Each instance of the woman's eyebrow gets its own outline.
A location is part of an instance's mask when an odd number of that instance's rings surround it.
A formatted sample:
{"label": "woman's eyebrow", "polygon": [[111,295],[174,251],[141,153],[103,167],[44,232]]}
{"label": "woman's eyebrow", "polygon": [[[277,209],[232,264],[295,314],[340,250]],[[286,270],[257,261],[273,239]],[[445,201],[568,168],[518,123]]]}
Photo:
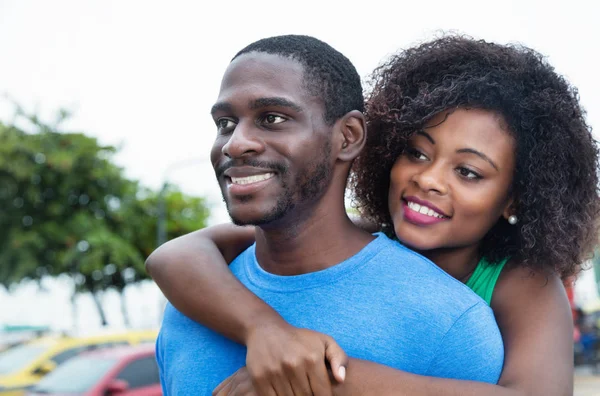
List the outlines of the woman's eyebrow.
{"label": "woman's eyebrow", "polygon": [[418,135],[420,135],[424,137],[430,141],[431,143],[435,145],[435,141],[428,133],[423,130],[420,130],[415,133]]}
{"label": "woman's eyebrow", "polygon": [[459,149],[455,151],[458,153],[470,153],[478,156],[489,163],[498,171],[499,171],[499,169],[497,165],[489,157],[484,154],[483,153],[471,148],[462,148],[464,149]]}

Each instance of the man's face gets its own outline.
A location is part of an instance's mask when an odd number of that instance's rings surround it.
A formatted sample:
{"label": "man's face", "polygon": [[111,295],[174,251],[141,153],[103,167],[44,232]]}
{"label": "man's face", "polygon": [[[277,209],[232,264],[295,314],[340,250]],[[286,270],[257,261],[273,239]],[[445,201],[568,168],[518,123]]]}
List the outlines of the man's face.
{"label": "man's face", "polygon": [[324,122],[324,106],[322,100],[309,94],[304,87],[304,70],[301,64],[293,60],[276,55],[254,52],[239,56],[228,67],[223,78],[218,99],[211,112],[217,127],[217,135],[211,153],[211,159],[229,213],[234,223],[241,225],[247,224],[262,225],[283,219],[297,208],[307,209],[321,198],[330,183],[334,161],[331,157],[331,127]]}

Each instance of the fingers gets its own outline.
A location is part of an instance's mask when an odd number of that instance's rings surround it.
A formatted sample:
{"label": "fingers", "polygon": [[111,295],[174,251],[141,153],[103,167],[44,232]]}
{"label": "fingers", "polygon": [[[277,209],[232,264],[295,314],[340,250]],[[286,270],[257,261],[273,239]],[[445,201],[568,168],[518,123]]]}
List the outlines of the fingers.
{"label": "fingers", "polygon": [[331,338],[329,336],[325,346],[325,359],[329,362],[334,378],[340,383],[344,382],[346,373],[346,368],[348,364],[348,357],[341,347]]}
{"label": "fingers", "polygon": [[[256,392],[246,367],[242,367],[236,372],[234,374],[227,378],[213,390],[212,395],[215,396],[256,396],[260,393]],[[275,396],[275,391],[271,387],[271,394],[264,393],[266,394],[264,395]]]}
{"label": "fingers", "polygon": [[317,396],[332,396],[332,388],[331,383],[326,365],[324,360],[323,360],[312,367],[308,372],[308,377],[310,386],[314,395]]}
{"label": "fingers", "polygon": [[273,388],[277,396],[295,396],[295,394],[290,383],[286,380],[288,379],[280,376],[273,384]]}
{"label": "fingers", "polygon": [[270,381],[269,378],[263,375],[251,375],[251,382],[256,393],[257,394],[263,396],[285,396],[283,395],[278,395]]}
{"label": "fingers", "polygon": [[[314,365],[310,359],[300,364],[296,364],[288,361],[284,366],[285,379],[288,380],[294,396],[307,396],[320,395],[311,389],[308,373]],[[324,363],[324,359],[317,358],[317,361],[320,360]]]}
{"label": "fingers", "polygon": [[223,381],[213,390],[212,395],[215,396],[226,396],[228,395],[231,388],[232,382],[232,376],[230,376]]}
{"label": "fingers", "polygon": [[229,392],[225,396],[255,396],[260,395],[255,390],[250,380],[240,382],[234,381],[231,386]]}
{"label": "fingers", "polygon": [[[326,335],[305,329],[288,330],[270,335],[278,342],[268,341],[255,337],[253,345],[248,345],[247,360],[247,372],[251,379],[254,391],[261,396],[332,396],[332,381],[343,382],[345,378],[345,368],[348,363],[348,358],[345,353],[332,338]],[[331,378],[328,369],[331,364],[333,377]]]}
{"label": "fingers", "polygon": [[308,375],[304,370],[298,371],[297,370],[289,374],[290,382],[293,391],[295,396],[312,396],[313,394],[318,395],[317,393],[313,393],[310,383]]}
{"label": "fingers", "polygon": [[[331,396],[331,387],[329,376],[324,358],[322,354],[313,354],[300,360],[292,359],[287,361],[281,365],[282,372],[273,368],[264,372],[252,373],[251,377],[256,391],[262,396]],[[310,378],[313,378],[314,387],[312,387]]]}

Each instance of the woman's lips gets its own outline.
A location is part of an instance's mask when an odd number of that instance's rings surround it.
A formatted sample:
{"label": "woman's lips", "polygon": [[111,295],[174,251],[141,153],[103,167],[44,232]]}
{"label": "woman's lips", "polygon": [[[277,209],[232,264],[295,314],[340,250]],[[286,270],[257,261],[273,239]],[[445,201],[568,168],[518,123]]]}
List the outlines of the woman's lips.
{"label": "woman's lips", "polygon": [[431,208],[412,201],[403,199],[402,203],[404,220],[416,225],[424,226],[436,224],[450,219],[446,216],[436,211]]}
{"label": "woman's lips", "polygon": [[[442,217],[451,217],[439,208],[430,202],[419,198],[415,196],[403,196],[401,199],[409,203],[412,203],[411,208],[414,210],[419,211],[420,207],[424,206],[432,210]],[[416,205],[420,206],[415,209],[414,204],[418,204]],[[423,213],[426,214],[428,213]]]}

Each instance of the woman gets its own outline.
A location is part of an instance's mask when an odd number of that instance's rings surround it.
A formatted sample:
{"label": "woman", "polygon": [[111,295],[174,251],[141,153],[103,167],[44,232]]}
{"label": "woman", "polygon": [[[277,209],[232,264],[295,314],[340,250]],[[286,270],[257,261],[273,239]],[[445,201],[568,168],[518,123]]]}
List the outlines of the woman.
{"label": "woman", "polygon": [[[596,243],[599,203],[598,188],[598,151],[578,101],[576,92],[538,53],[525,47],[499,45],[458,37],[444,37],[397,54],[375,71],[366,113],[369,131],[367,146],[355,164],[352,182],[356,203],[364,219],[426,257],[479,294],[493,308],[505,345],[505,366],[498,385],[424,377],[382,367],[382,381],[394,381],[395,394],[428,395],[572,395],[572,326],[569,307],[561,281],[576,273]],[[165,245],[148,260],[148,269],[171,302],[186,315],[248,346],[247,372],[259,394],[269,394],[267,389],[280,389],[293,378],[313,376],[315,355],[329,361],[338,382],[344,381],[345,357],[332,345],[333,341],[314,332],[293,328],[238,283],[224,265],[252,243],[254,230],[220,226],[196,232]],[[224,394],[240,383],[241,376],[224,381],[219,390]]]}

